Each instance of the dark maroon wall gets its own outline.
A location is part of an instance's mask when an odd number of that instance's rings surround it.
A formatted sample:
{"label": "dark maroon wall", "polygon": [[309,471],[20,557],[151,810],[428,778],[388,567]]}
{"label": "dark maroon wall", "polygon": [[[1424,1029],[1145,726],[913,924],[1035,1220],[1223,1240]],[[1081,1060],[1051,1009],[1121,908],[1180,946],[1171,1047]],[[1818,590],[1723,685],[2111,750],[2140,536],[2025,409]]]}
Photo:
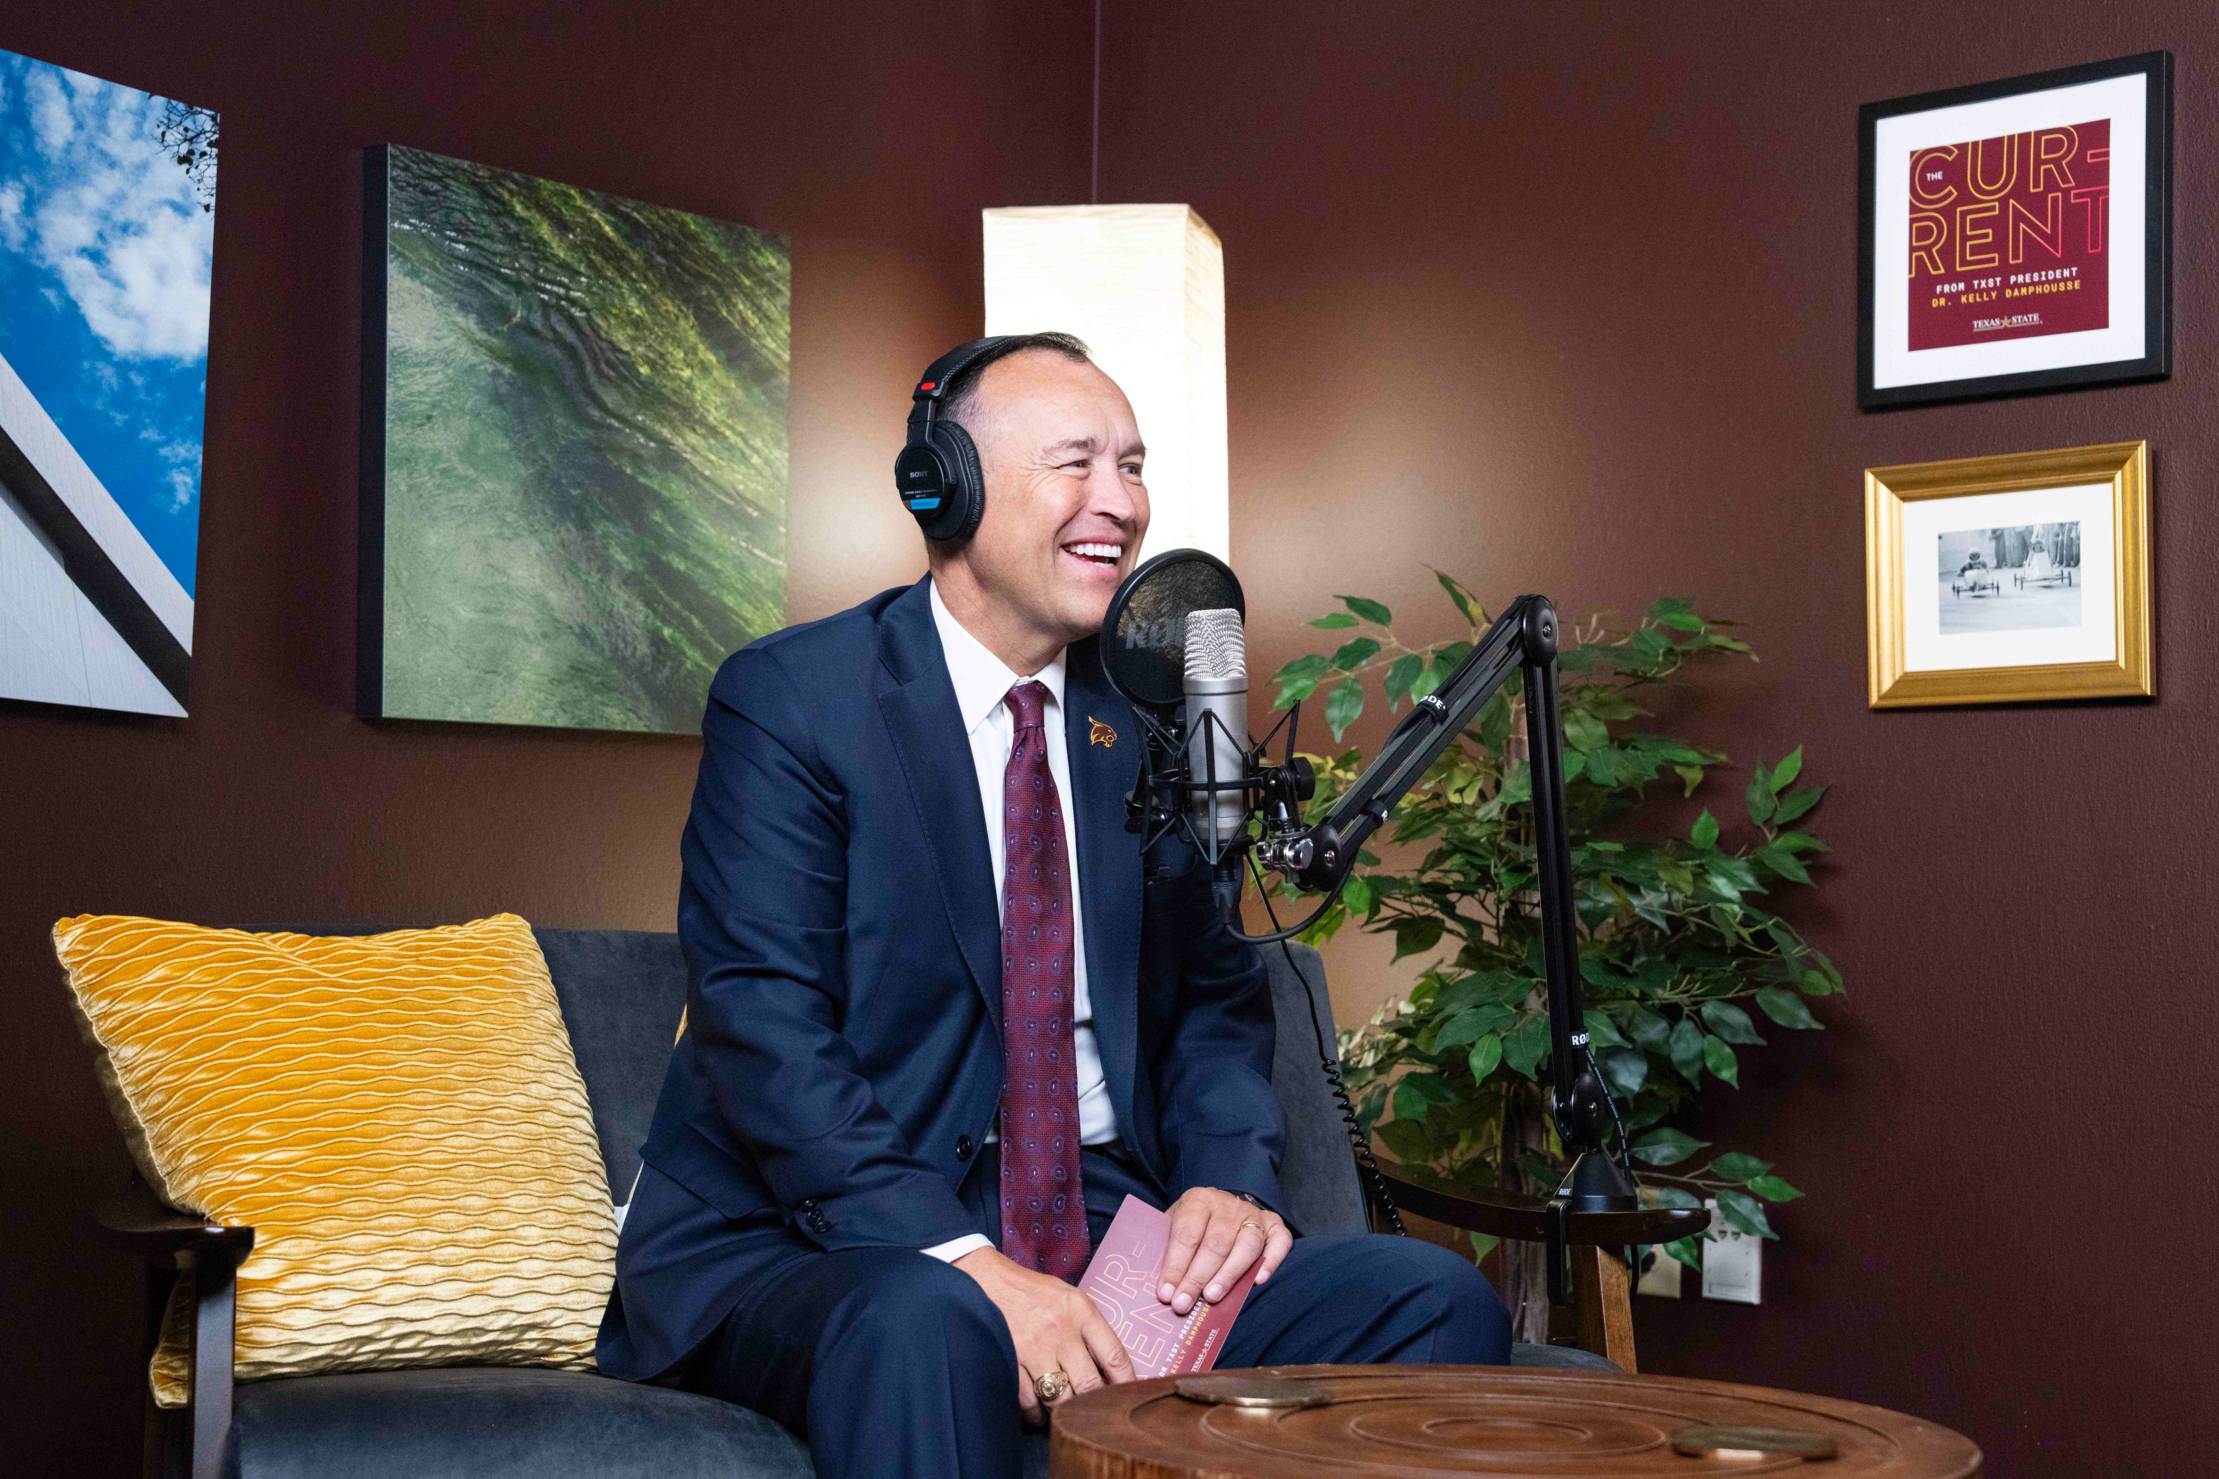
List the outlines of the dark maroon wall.
{"label": "dark maroon wall", "polygon": [[[2196,1349],[2219,1315],[2208,1267],[2215,1189],[2211,874],[2214,597],[2215,301],[2212,259],[2215,34],[2208,2],[1970,5],[1161,3],[1112,4],[1104,60],[1103,198],[1191,201],[1226,243],[1235,562],[1248,590],[1258,667],[1311,649],[1300,623],[1346,590],[1447,617],[1425,562],[1454,569],[1493,602],[1536,588],[1574,612],[1676,592],[1745,621],[1762,654],[1676,718],[1745,761],[1808,743],[1811,772],[1835,788],[1812,822],[1839,850],[1805,919],[1851,981],[1824,1037],[1750,1052],[1742,1093],[1714,1090],[1715,1125],[1777,1162],[1809,1196],[1780,1213],[1762,1307],[1639,1301],[1644,1366],[1858,1397],[1934,1417],[1983,1442],[1999,1476],[2184,1473],[2167,1425],[2211,1400]],[[2169,383],[1863,416],[1853,401],[1858,103],[2160,47],[2177,55],[2177,363]],[[1875,714],[1866,709],[1860,470],[1870,465],[2145,437],[2154,449],[2158,702]],[[1394,982],[1381,951],[1335,948],[1342,1016]],[[1718,805],[1738,809],[1739,778],[1723,777]]]}
{"label": "dark maroon wall", "polygon": [[83,1237],[88,1202],[125,1175],[46,937],[55,918],[88,910],[190,919],[458,920],[507,909],[548,924],[672,928],[677,851],[699,740],[436,725],[372,726],[352,717],[355,587],[355,385],[360,149],[389,140],[748,223],[792,237],[793,298],[791,610],[813,618],[916,574],[922,555],[887,484],[911,374],[980,321],[979,209],[1082,199],[1087,185],[1090,16],[1073,7],[838,5],[249,4],[0,6],[0,46],[221,110],[223,130],[191,717],[175,723],[0,703],[0,1053],[6,1097],[7,1274],[0,1281],[0,1466],[15,1472],[122,1474],[136,1461],[137,1319],[127,1266]]}

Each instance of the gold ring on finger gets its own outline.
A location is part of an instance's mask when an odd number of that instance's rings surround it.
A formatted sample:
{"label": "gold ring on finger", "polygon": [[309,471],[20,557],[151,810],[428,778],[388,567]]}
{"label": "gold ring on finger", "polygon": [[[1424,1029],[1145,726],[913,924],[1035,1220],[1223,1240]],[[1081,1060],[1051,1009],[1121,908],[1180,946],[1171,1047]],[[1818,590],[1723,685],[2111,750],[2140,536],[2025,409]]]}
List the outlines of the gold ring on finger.
{"label": "gold ring on finger", "polygon": [[1255,1218],[1244,1218],[1239,1225],[1243,1227],[1255,1227],[1261,1235],[1265,1232],[1265,1227]]}
{"label": "gold ring on finger", "polygon": [[1043,1403],[1054,1403],[1069,1390],[1069,1377],[1062,1370],[1051,1370],[1034,1378],[1034,1390]]}

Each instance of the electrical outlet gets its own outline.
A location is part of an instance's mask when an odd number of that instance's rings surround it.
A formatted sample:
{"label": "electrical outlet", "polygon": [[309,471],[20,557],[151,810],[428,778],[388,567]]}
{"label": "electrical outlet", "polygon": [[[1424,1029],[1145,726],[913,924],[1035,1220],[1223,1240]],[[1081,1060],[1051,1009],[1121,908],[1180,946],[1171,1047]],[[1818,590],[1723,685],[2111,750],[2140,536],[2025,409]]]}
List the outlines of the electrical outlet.
{"label": "electrical outlet", "polygon": [[1648,1250],[1652,1260],[1648,1268],[1641,1276],[1636,1286],[1636,1293],[1674,1299],[1682,1298],[1682,1265],[1659,1245]]}
{"label": "electrical outlet", "polygon": [[1705,1202],[1712,1214],[1713,1221],[1703,1249],[1702,1293],[1705,1298],[1753,1304],[1760,1304],[1762,1240],[1745,1234],[1724,1221],[1714,1200]]}

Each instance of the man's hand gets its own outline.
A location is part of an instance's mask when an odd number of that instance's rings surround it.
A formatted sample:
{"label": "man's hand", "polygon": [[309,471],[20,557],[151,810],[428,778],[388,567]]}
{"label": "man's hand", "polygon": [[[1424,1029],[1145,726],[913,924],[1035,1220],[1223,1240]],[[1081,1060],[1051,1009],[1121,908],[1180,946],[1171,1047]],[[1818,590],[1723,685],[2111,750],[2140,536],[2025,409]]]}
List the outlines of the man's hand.
{"label": "man's hand", "polygon": [[1013,1339],[1020,1368],[1018,1397],[1026,1422],[1036,1425],[1045,1420],[1034,1384],[1035,1378],[1060,1369],[1070,1381],[1062,1400],[1076,1393],[1133,1380],[1134,1374],[1126,1348],[1089,1298],[1059,1278],[1025,1268],[992,1247],[976,1249],[953,1264],[976,1280],[1004,1317]]}
{"label": "man's hand", "polygon": [[1263,1284],[1286,1256],[1294,1237],[1277,1214],[1218,1189],[1195,1187],[1180,1196],[1169,1209],[1170,1237],[1161,1268],[1158,1298],[1184,1317],[1199,1297],[1215,1303],[1261,1257],[1255,1283]]}

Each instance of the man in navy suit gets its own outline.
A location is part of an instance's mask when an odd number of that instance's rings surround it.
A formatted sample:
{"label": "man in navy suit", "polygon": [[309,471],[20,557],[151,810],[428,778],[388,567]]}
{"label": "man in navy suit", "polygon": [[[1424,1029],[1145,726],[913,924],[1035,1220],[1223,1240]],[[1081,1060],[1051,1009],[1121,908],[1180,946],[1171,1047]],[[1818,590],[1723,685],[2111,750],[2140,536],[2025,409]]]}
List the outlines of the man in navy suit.
{"label": "man in navy suit", "polygon": [[1022,1428],[1069,1394],[1133,1377],[1126,1351],[1073,1281],[1126,1194],[1169,1209],[1173,1231],[1158,1294],[1181,1315],[1258,1267],[1220,1365],[1390,1361],[1503,1363],[1510,1343],[1501,1304],[1470,1262],[1432,1244],[1378,1236],[1299,1237],[1278,1212],[1283,1125],[1269,1078],[1274,1026],[1263,965],[1211,908],[1208,872],[1191,851],[1144,860],[1123,822],[1139,727],[1103,674],[1092,636],[1138,552],[1149,518],[1140,435],[1127,399],[1067,335],[1034,335],[969,345],[939,404],[976,441],[986,503],[973,536],[928,542],[929,576],[838,615],[773,634],[730,656],[711,684],[697,788],[683,839],[679,931],[690,969],[686,1025],[672,1055],[623,1231],[597,1356],[604,1372],[713,1393],[769,1414],[806,1436],[821,1475],[1017,1476]]}

